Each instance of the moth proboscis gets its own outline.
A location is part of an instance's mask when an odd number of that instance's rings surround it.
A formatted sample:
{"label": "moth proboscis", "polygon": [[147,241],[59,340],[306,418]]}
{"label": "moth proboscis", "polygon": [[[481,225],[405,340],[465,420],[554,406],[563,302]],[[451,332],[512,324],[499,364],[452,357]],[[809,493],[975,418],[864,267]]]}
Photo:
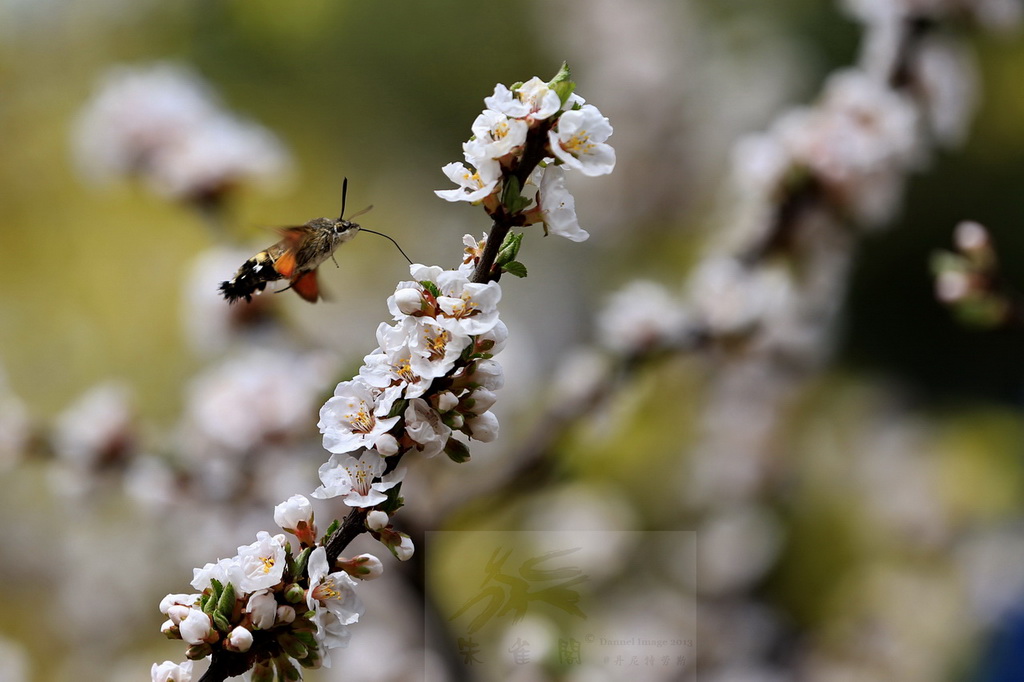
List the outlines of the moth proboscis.
{"label": "moth proboscis", "polygon": [[[278,291],[292,289],[305,300],[314,303],[321,297],[317,276],[317,268],[330,257],[334,261],[334,252],[342,244],[350,240],[360,231],[376,234],[392,241],[406,259],[411,261],[394,239],[384,234],[367,229],[344,217],[347,194],[347,177],[343,183],[341,215],[336,219],[324,217],[314,219],[302,225],[279,228],[280,240],[247,260],[237,271],[232,279],[221,283],[220,290],[227,301],[233,303],[243,298],[249,303],[254,294],[264,290],[268,283],[284,279],[289,280],[289,286]],[[353,219],[368,212],[372,205],[352,216]]]}

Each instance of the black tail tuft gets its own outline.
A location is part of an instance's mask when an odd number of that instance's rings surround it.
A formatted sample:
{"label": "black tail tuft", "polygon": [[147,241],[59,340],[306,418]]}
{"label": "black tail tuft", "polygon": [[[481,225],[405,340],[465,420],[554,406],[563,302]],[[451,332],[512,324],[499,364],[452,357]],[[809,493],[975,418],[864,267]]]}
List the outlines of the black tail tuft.
{"label": "black tail tuft", "polygon": [[267,282],[274,281],[282,278],[270,264],[260,261],[259,256],[245,262],[238,271],[232,280],[222,282],[219,288],[225,298],[230,304],[244,298],[247,302],[251,302],[252,295],[265,289]]}

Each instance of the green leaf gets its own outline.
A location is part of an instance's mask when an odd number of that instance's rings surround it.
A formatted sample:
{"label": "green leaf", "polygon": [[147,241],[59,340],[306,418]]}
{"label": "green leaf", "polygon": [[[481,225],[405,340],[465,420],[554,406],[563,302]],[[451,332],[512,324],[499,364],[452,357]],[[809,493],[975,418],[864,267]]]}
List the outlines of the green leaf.
{"label": "green leaf", "polygon": [[313,547],[307,547],[297,556],[295,563],[295,575],[296,579],[305,574],[308,561],[310,555],[313,550]]}
{"label": "green leaf", "polygon": [[217,611],[212,616],[213,626],[219,631],[223,633],[231,632],[232,626],[228,619],[221,612]]}
{"label": "green leaf", "polygon": [[441,296],[441,293],[437,286],[432,282],[425,280],[418,283],[435,298]]}
{"label": "green leaf", "polygon": [[292,633],[299,641],[311,649],[315,649],[317,646],[315,636],[312,631],[304,630],[293,630]]}
{"label": "green leaf", "polygon": [[235,590],[232,583],[228,582],[225,586],[219,598],[216,609],[217,613],[214,615],[215,621],[217,615],[221,615],[225,619],[230,619],[234,611],[236,599]]}
{"label": "green leaf", "polygon": [[512,261],[516,258],[521,247],[523,236],[521,233],[508,232],[500,248],[495,260],[496,264],[500,266]]}
{"label": "green leaf", "polygon": [[401,495],[401,482],[387,491],[387,499],[379,505],[380,510],[391,516],[404,505],[404,499]]}
{"label": "green leaf", "polygon": [[460,441],[453,438],[449,438],[444,449],[445,454],[453,461],[457,463],[464,463],[470,459],[470,453],[467,445]]}
{"label": "green leaf", "polygon": [[340,528],[341,524],[340,520],[334,519],[328,527],[321,539],[321,544],[326,544],[327,539],[329,538]]}
{"label": "green leaf", "polygon": [[223,585],[216,579],[211,579],[211,584],[210,593],[206,598],[205,602],[201,602],[201,607],[203,612],[211,616],[215,613],[220,596],[223,590]]}
{"label": "green leaf", "polygon": [[502,266],[503,271],[509,274],[517,277],[524,278],[527,276],[527,269],[525,265],[518,261],[512,261]]}
{"label": "green leaf", "polygon": [[521,186],[519,180],[513,175],[509,175],[504,184],[501,198],[501,202],[509,213],[516,214],[520,212],[530,204],[531,200],[521,195]]}
{"label": "green leaf", "polygon": [[563,106],[566,103],[577,85],[571,80],[571,72],[566,62],[563,62],[558,73],[549,83],[549,87],[557,93]]}
{"label": "green leaf", "polygon": [[408,405],[408,400],[403,398],[395,401],[387,416],[389,418],[400,416],[404,413]]}

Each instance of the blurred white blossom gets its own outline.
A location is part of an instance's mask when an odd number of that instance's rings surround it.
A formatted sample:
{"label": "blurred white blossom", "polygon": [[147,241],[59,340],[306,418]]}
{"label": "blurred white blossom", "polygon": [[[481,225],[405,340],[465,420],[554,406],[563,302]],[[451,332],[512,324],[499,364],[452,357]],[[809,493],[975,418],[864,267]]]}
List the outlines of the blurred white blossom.
{"label": "blurred white blossom", "polygon": [[238,118],[226,110],[211,88],[196,73],[184,66],[165,62],[142,66],[116,66],[105,74],[91,100],[86,104],[76,120],[73,136],[75,158],[82,175],[89,180],[106,180],[121,176],[138,176],[155,192],[174,199],[200,200],[217,195],[237,185],[252,182],[277,182],[289,171],[289,155],[277,137],[261,126]]}

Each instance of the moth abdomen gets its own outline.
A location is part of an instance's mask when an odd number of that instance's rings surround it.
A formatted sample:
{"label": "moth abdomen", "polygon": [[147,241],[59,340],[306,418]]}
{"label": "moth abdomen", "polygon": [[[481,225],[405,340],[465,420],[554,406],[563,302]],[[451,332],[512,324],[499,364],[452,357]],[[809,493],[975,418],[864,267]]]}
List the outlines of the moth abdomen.
{"label": "moth abdomen", "polygon": [[265,251],[249,259],[242,265],[231,280],[222,282],[219,288],[225,299],[232,303],[243,298],[250,303],[252,295],[265,289],[267,283],[281,279],[282,275],[274,268],[273,258]]}

